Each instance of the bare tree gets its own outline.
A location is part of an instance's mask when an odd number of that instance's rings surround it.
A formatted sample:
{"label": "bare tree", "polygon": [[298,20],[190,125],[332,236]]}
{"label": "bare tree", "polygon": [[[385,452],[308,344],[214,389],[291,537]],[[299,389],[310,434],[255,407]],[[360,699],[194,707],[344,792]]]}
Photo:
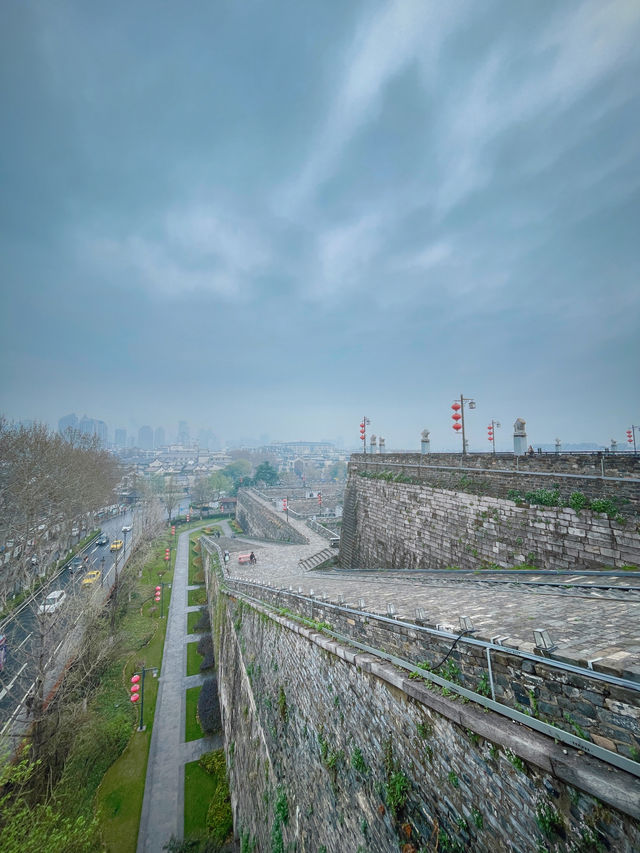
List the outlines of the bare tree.
{"label": "bare tree", "polygon": [[168,477],[157,477],[153,479],[153,485],[160,502],[167,514],[170,523],[174,512],[177,506],[178,507],[181,495],[180,491],[174,477],[172,475]]}
{"label": "bare tree", "polygon": [[0,417],[0,576],[0,606],[5,607],[8,597],[29,588],[37,576],[46,572],[47,566],[69,550],[76,527],[78,537],[84,528],[91,528],[95,513],[102,507],[114,502],[113,491],[121,476],[119,465],[114,457],[100,448],[96,438],[73,433],[63,437],[39,423],[29,427],[13,427]]}

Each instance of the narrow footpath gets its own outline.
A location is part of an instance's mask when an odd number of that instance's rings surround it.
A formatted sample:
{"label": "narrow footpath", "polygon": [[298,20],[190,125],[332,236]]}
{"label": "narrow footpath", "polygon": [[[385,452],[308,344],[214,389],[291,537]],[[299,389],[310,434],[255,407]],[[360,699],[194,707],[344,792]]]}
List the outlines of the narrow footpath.
{"label": "narrow footpath", "polygon": [[182,840],[184,821],[184,764],[198,759],[202,754],[222,746],[220,735],[185,743],[186,689],[202,682],[201,675],[187,677],[187,643],[199,638],[187,635],[187,613],[200,607],[188,607],[188,588],[189,537],[193,530],[179,535],[174,572],[157,701],[154,719],[137,847],[137,853],[160,853],[172,836]]}

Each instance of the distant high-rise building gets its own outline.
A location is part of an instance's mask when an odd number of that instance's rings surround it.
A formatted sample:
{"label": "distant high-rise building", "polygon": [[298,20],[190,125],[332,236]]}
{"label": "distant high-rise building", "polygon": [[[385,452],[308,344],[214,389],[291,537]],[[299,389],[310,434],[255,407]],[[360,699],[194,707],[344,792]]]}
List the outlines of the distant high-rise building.
{"label": "distant high-rise building", "polygon": [[145,425],[138,430],[138,446],[144,450],[153,450],[153,430],[151,426]]}
{"label": "distant high-rise building", "polygon": [[90,418],[85,415],[77,424],[77,428],[82,435],[93,436],[97,436],[102,446],[106,446],[107,438],[107,426],[104,421]]}
{"label": "distant high-rise building", "polygon": [[98,438],[102,447],[107,447],[107,425],[104,421],[100,420],[94,420],[94,433]]}
{"label": "distant high-rise building", "polygon": [[177,443],[184,446],[189,446],[189,429],[187,421],[179,421],[178,428]]}
{"label": "distant high-rise building", "polygon": [[165,432],[163,427],[156,427],[154,434],[154,448],[157,449],[166,445],[165,436]]}
{"label": "distant high-rise building", "polygon": [[125,449],[127,445],[127,436],[126,429],[122,428],[117,428],[115,431],[114,445],[117,448]]}
{"label": "distant high-rise building", "polygon": [[64,435],[69,429],[73,430],[77,429],[78,425],[78,419],[74,412],[61,418],[58,422],[58,430],[60,434]]}

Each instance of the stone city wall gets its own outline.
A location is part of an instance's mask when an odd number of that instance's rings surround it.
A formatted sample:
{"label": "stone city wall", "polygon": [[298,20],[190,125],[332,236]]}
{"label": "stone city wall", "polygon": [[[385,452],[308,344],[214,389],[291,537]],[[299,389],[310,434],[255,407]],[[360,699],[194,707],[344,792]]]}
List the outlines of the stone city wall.
{"label": "stone city wall", "polygon": [[640,512],[640,464],[635,457],[615,457],[616,467],[607,465],[601,473],[601,460],[588,461],[580,457],[557,460],[553,457],[495,457],[491,454],[466,456],[463,463],[460,455],[432,454],[424,457],[419,454],[388,454],[374,456],[354,453],[349,464],[350,475],[357,471],[373,474],[404,477],[432,487],[505,498],[514,490],[525,494],[539,489],[558,490],[561,500],[567,500],[573,492],[581,492],[589,499],[617,498],[619,510],[624,516],[637,516]]}
{"label": "stone city wall", "polygon": [[433,453],[425,454],[406,452],[391,452],[380,454],[369,454],[355,453],[351,455],[351,461],[378,460],[417,462],[435,466],[458,467],[495,470],[514,470],[547,473],[581,474],[587,476],[631,477],[640,480],[640,454],[596,452],[592,453],[549,453],[517,456],[512,453],[468,453],[463,458],[461,453]]}
{"label": "stone city wall", "polygon": [[[636,690],[599,679],[587,668],[587,660],[571,662],[586,669],[583,673],[560,669],[549,665],[541,656],[533,660],[510,654],[507,648],[492,647],[490,651],[491,679],[489,675],[486,646],[466,641],[463,637],[437,674],[472,691],[491,697],[490,681],[493,682],[495,700],[560,728],[633,760],[640,758],[640,681]],[[437,627],[426,623],[407,625],[383,616],[357,611],[355,602],[348,607],[283,590],[271,589],[228,579],[229,590],[256,596],[276,609],[284,609],[308,620],[329,625],[334,631],[358,642],[396,656],[411,663],[432,667],[445,658],[451,648],[452,640],[422,629]],[[640,675],[636,659],[629,655],[628,670],[621,661],[616,669],[612,668],[613,661],[592,663],[594,670],[637,682]],[[518,638],[509,638],[508,645],[518,648]],[[362,592],[366,596],[366,581]]]}
{"label": "stone city wall", "polygon": [[286,514],[277,512],[267,507],[262,503],[247,489],[239,489],[236,508],[236,519],[249,536],[270,541],[288,542],[296,544],[305,544],[309,541],[286,521]]}
{"label": "stone city wall", "polygon": [[292,849],[314,853],[342,853],[346,850],[416,850],[530,851],[552,843],[554,850],[596,849],[596,843],[623,853],[630,853],[640,845],[638,781],[622,771],[566,749],[552,740],[474,705],[455,702],[369,654],[360,654],[287,617],[253,607],[219,587],[219,575],[206,571],[235,827],[244,848],[264,851]]}
{"label": "stone city wall", "polygon": [[513,501],[487,496],[480,496],[450,489],[360,477],[354,465],[347,485],[340,552],[340,562],[343,568],[440,568],[454,566],[471,569],[486,566],[510,567],[522,563],[542,568],[578,570],[640,565],[640,536],[636,519],[612,520],[605,515],[583,510],[579,513],[569,508],[517,505]]}

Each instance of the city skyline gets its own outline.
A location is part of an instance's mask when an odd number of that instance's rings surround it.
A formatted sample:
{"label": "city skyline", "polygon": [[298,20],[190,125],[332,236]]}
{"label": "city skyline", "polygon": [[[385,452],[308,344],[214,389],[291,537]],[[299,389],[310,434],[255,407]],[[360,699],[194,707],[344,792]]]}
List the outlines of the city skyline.
{"label": "city skyline", "polygon": [[463,393],[478,402],[467,423],[470,447],[487,448],[486,425],[498,419],[497,448],[510,450],[512,423],[523,417],[532,445],[625,442],[625,430],[640,420],[640,257],[635,233],[640,204],[637,155],[640,124],[640,5],[626,0],[582,0],[568,6],[548,2],[516,7],[499,2],[356,1],[336,16],[333,4],[277,2],[246,7],[194,1],[188,15],[142,0],[133,8],[119,0],[102,9],[68,0],[54,6],[27,0],[2,10],[3,134],[0,144],[4,169],[0,236],[3,309],[0,325],[0,413],[10,419],[56,422],[65,412],[92,413],[113,430],[163,426],[168,436],[180,418],[227,441],[265,433],[287,440],[341,437],[346,447],[358,446],[358,422],[365,414],[390,448],[418,448],[421,430],[429,428],[434,448],[462,449],[449,420],[451,403]]}

